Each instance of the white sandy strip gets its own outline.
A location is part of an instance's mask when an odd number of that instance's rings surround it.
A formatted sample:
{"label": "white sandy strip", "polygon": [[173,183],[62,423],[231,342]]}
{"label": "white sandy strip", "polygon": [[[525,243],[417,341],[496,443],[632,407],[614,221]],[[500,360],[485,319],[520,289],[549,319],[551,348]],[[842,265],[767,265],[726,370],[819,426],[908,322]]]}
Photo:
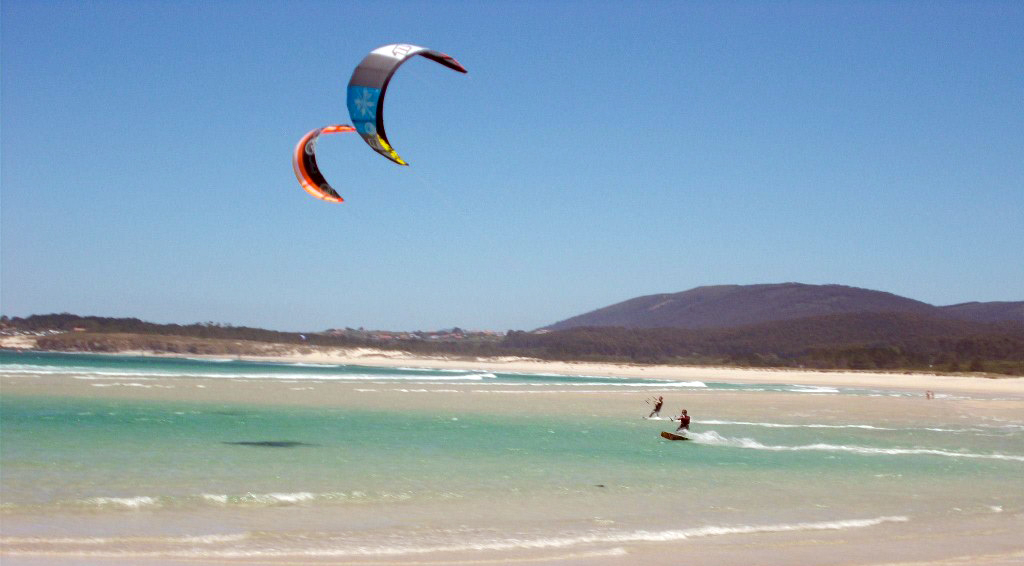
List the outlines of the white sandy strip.
{"label": "white sandy strip", "polygon": [[413,367],[437,369],[453,369],[571,375],[597,375],[691,381],[738,383],[793,384],[894,389],[975,392],[994,394],[1024,395],[1024,378],[1004,378],[992,379],[970,376],[955,376],[920,373],[849,371],[817,371],[782,368],[776,369],[755,369],[724,367],[680,366],[547,361],[529,358],[509,357],[457,359],[440,356],[417,356],[404,352],[376,350],[368,348],[346,349],[334,349],[324,348],[312,353],[252,359],[270,359],[277,361],[334,364],[348,364],[387,367]]}
{"label": "white sandy strip", "polygon": [[368,348],[322,348],[309,353],[294,352],[286,356],[253,357],[249,359],[293,362],[368,365],[387,367],[425,367],[437,369],[470,369],[474,371],[575,376],[600,376],[728,383],[800,384],[805,385],[944,391],[971,391],[990,394],[1024,395],[1024,378],[1007,378],[991,379],[963,376],[941,376],[933,374],[868,372],[840,372],[810,371],[806,369],[721,367],[682,365],[648,365],[621,363],[600,363],[544,360],[511,356],[465,359],[436,356],[415,355],[408,352],[391,351]]}
{"label": "white sandy strip", "polygon": [[0,348],[17,349],[30,349],[35,347],[36,343],[36,338],[32,336],[20,336],[4,336],[0,337]]}
{"label": "white sandy strip", "polygon": [[[1024,395],[1024,378],[1004,377],[993,379],[974,376],[949,375],[909,372],[821,371],[780,368],[756,368],[652,365],[549,361],[511,356],[487,358],[461,359],[438,356],[414,355],[408,352],[365,348],[320,348],[306,347],[303,354],[297,349],[288,355],[258,356],[242,356],[242,359],[296,363],[359,365],[383,367],[407,367],[573,375],[596,375],[691,381],[739,383],[793,384],[840,387],[854,387],[949,392],[975,392],[996,395]],[[32,347],[23,340],[15,342],[10,339],[27,337],[3,337],[0,346],[9,348]],[[121,352],[126,355],[163,355],[152,352]]]}

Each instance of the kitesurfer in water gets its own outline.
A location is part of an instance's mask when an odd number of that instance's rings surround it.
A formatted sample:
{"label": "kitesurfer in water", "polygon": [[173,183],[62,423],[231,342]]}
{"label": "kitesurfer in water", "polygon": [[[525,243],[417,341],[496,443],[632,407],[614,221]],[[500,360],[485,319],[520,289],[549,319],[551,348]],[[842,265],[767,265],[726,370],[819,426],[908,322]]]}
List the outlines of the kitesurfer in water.
{"label": "kitesurfer in water", "polygon": [[656,416],[660,416],[660,411],[663,405],[663,397],[659,396],[656,400],[652,411],[647,418],[655,417]]}
{"label": "kitesurfer in water", "polygon": [[682,409],[681,415],[676,420],[680,422],[679,426],[676,430],[677,433],[681,430],[686,430],[684,431],[689,432],[689,426],[691,419],[688,415],[686,409]]}

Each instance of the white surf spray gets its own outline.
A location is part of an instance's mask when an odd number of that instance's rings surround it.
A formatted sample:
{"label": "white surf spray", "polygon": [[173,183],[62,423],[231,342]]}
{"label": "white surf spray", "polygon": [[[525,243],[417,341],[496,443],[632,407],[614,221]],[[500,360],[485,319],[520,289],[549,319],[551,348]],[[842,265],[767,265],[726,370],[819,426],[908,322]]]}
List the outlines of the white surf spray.
{"label": "white surf spray", "polygon": [[824,443],[791,446],[775,445],[767,445],[750,438],[733,438],[725,437],[714,431],[690,433],[691,439],[699,444],[779,452],[788,451],[811,451],[844,452],[868,455],[929,455],[956,458],[985,459],[1024,462],[1024,456],[999,454],[981,454],[925,448],[886,448],[852,445],[840,445]]}
{"label": "white surf spray", "polygon": [[718,420],[706,420],[702,419],[700,424],[719,425],[731,425],[754,426],[768,428],[812,428],[835,429],[847,429],[845,428],[872,430],[881,430],[886,431],[899,430],[894,428],[878,427],[872,425],[856,424],[821,424],[809,423],[805,424],[785,423],[761,422]]}

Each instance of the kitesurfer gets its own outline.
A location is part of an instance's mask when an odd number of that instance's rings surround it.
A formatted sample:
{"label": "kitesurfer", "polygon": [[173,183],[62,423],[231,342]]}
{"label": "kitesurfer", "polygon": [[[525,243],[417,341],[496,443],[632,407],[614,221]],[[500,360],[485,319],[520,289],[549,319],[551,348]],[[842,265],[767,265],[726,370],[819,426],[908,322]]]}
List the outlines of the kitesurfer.
{"label": "kitesurfer", "polygon": [[658,396],[655,402],[654,407],[652,411],[647,418],[655,417],[656,416],[660,416],[660,411],[663,405],[663,396]]}
{"label": "kitesurfer", "polygon": [[691,419],[688,415],[686,409],[682,409],[681,415],[676,420],[680,422],[679,426],[676,430],[677,433],[681,430],[689,431],[689,426]]}

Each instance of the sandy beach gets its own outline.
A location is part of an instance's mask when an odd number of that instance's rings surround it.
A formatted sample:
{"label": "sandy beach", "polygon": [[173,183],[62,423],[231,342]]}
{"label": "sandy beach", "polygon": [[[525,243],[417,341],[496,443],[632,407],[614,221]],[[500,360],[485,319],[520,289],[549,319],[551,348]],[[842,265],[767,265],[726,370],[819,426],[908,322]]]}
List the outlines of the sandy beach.
{"label": "sandy beach", "polygon": [[[583,376],[594,375],[686,381],[703,380],[742,383],[802,384],[807,385],[858,387],[880,387],[913,391],[985,392],[995,394],[1024,395],[1024,378],[957,375],[944,375],[914,372],[816,371],[781,368],[758,369],[730,367],[651,365],[553,361],[514,357],[463,359],[418,356],[405,352],[365,348],[343,349],[338,348],[304,353],[297,350],[290,355],[246,358],[296,363],[335,364],[350,364],[380,367],[405,367],[476,370],[496,372],[513,372]],[[151,352],[132,352],[138,355],[155,355]]]}
{"label": "sandy beach", "polygon": [[[305,347],[294,349],[286,355],[238,356],[244,360],[335,365],[358,365],[397,368],[403,367],[474,370],[581,376],[593,375],[687,381],[698,379],[739,383],[793,384],[854,387],[879,387],[916,391],[983,392],[995,394],[1024,395],[1024,378],[984,374],[965,374],[957,375],[904,371],[883,372],[871,371],[806,370],[788,368],[760,368],[627,364],[554,361],[520,357],[459,358],[455,357],[418,355],[403,351],[372,348],[342,348]],[[35,346],[35,340],[29,336],[0,336],[0,349],[29,350]],[[139,356],[184,357],[147,351],[124,351],[120,355]]]}

